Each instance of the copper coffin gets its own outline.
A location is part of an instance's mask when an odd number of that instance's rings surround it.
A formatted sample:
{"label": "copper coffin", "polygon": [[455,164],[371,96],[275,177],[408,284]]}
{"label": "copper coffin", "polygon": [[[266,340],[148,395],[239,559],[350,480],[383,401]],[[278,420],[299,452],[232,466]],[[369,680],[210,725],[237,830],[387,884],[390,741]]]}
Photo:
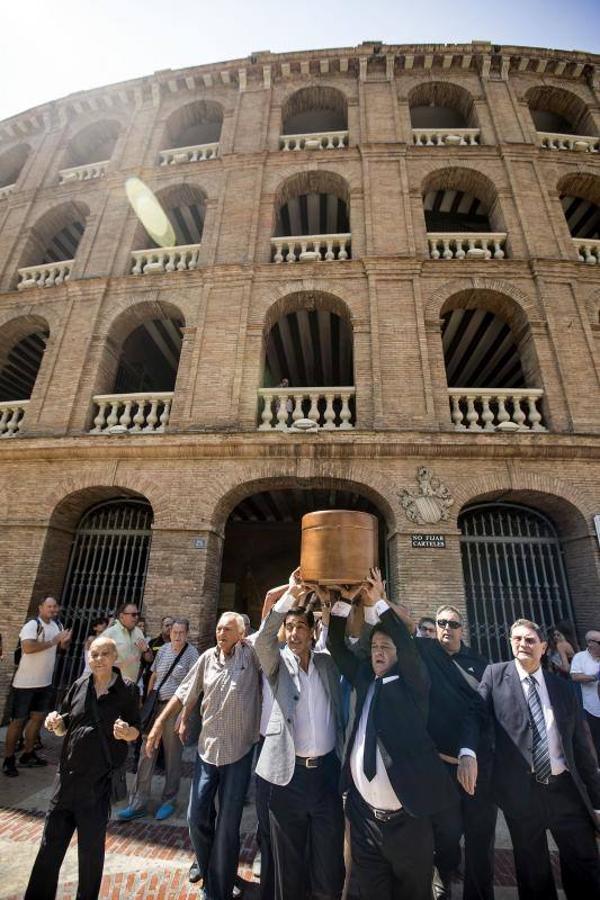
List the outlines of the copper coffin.
{"label": "copper coffin", "polygon": [[363,512],[340,510],[329,510],[309,513],[302,517],[301,568],[303,580],[324,584],[349,584],[362,582],[367,578],[370,568],[378,564],[378,522],[376,516]]}

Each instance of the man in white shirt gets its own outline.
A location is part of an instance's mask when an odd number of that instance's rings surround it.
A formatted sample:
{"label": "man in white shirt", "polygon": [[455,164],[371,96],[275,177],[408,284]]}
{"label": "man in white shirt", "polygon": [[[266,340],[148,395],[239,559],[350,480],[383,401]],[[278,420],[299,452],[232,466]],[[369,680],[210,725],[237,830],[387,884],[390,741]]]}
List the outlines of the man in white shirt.
{"label": "man in white shirt", "polygon": [[585,636],[587,649],[574,655],[571,664],[570,672],[572,680],[581,685],[582,700],[597,756],[600,762],[600,631],[592,630],[587,632]]}
{"label": "man in white shirt", "polygon": [[19,765],[27,767],[41,767],[47,764],[45,760],[37,755],[34,748],[44,717],[52,707],[53,702],[52,681],[56,657],[57,648],[67,646],[71,636],[70,631],[60,629],[55,620],[60,608],[53,597],[47,597],[38,605],[38,617],[27,621],[20,631],[21,657],[13,679],[11,721],[7,731],[3,772],[8,777],[18,776],[15,758],[16,746],[23,731],[25,720],[30,719],[24,733],[24,751],[19,760]]}
{"label": "man in white shirt", "polygon": [[[343,851],[344,820],[338,786],[344,729],[338,672],[329,653],[313,651],[314,621],[313,614],[302,606],[309,589],[300,582],[298,570],[290,578],[288,589],[275,604],[256,637],[254,646],[262,668],[273,690],[274,700],[256,770],[257,775],[270,785],[269,812],[275,873],[275,900],[304,900],[309,883],[312,896],[324,900],[340,900],[344,878]],[[280,650],[277,634],[284,624],[286,646]]]}
{"label": "man in white shirt", "polygon": [[[540,664],[547,646],[539,626],[529,620],[519,619],[513,624],[510,634],[514,661],[492,664],[485,670],[478,690],[494,719],[495,741],[492,781],[497,802],[504,812],[512,841],[520,900],[556,900],[557,896],[545,832],[549,829],[559,849],[563,888],[568,900],[600,897],[600,864],[594,832],[600,822],[600,776],[585,732],[580,706],[570,684],[554,674],[542,671]],[[458,777],[465,790],[473,794],[477,778],[477,761],[478,723],[472,717],[472,733],[460,754]]]}
{"label": "man in white shirt", "polygon": [[117,611],[117,621],[104,632],[104,636],[113,639],[117,647],[118,655],[116,665],[120,670],[124,679],[137,683],[140,672],[141,660],[151,663],[153,659],[153,653],[142,631],[138,626],[139,614],[135,603],[123,603]]}

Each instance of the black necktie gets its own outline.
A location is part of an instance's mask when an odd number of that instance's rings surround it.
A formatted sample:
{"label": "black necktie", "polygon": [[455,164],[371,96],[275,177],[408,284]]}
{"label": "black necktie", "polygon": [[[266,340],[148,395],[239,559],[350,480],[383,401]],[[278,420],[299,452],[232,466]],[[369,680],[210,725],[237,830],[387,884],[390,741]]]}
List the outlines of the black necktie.
{"label": "black necktie", "polygon": [[377,738],[375,724],[375,719],[376,707],[381,690],[382,683],[382,679],[378,677],[374,683],[374,689],[368,714],[366,727],[364,748],[363,769],[365,775],[368,781],[372,781],[376,773]]}
{"label": "black necktie", "polygon": [[533,738],[533,750],[532,754],[534,770],[537,780],[543,783],[547,783],[551,774],[551,763],[544,715],[540,699],[538,694],[536,680],[530,676],[526,680],[528,684],[528,697],[529,715]]}

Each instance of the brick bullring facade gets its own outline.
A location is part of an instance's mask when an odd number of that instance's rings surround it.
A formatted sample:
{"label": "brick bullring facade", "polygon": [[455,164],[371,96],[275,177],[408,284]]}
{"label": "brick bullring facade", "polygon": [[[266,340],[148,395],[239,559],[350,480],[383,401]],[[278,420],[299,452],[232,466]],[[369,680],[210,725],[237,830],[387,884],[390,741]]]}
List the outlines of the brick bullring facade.
{"label": "brick bullring facade", "polygon": [[[12,652],[20,624],[42,594],[62,597],[64,623],[74,625],[77,638],[68,673],[73,677],[91,617],[132,596],[142,603],[152,633],[164,612],[188,614],[201,645],[210,639],[218,609],[234,606],[256,618],[265,587],[284,580],[298,556],[299,521],[304,512],[325,506],[367,509],[379,515],[381,557],[391,587],[419,614],[446,600],[466,610],[474,641],[497,658],[506,653],[506,622],[523,611],[548,625],[560,618],[574,619],[578,632],[599,624],[600,554],[593,519],[600,511],[600,56],[489,44],[396,46],[370,43],[351,48],[284,54],[258,53],[246,59],[175,71],[69,96],[0,123],[0,531],[4,647]],[[157,247],[127,204],[124,182],[138,176],[156,193],[174,228],[168,247]],[[4,696],[11,672],[5,665],[0,686]]]}

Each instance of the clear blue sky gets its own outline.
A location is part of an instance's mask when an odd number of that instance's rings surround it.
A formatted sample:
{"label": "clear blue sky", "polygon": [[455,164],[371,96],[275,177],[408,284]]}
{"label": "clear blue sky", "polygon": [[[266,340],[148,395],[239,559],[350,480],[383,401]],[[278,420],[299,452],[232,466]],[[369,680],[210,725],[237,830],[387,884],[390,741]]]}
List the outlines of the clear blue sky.
{"label": "clear blue sky", "polygon": [[8,1],[3,4],[0,62],[3,89],[0,94],[0,119],[70,93],[145,75],[161,69],[178,68],[242,57],[256,50],[283,51],[355,45],[365,40],[380,40],[386,43],[449,43],[484,39],[496,43],[600,51],[599,0],[428,0],[302,0],[298,3],[270,0],[257,3],[240,0],[36,0]]}

